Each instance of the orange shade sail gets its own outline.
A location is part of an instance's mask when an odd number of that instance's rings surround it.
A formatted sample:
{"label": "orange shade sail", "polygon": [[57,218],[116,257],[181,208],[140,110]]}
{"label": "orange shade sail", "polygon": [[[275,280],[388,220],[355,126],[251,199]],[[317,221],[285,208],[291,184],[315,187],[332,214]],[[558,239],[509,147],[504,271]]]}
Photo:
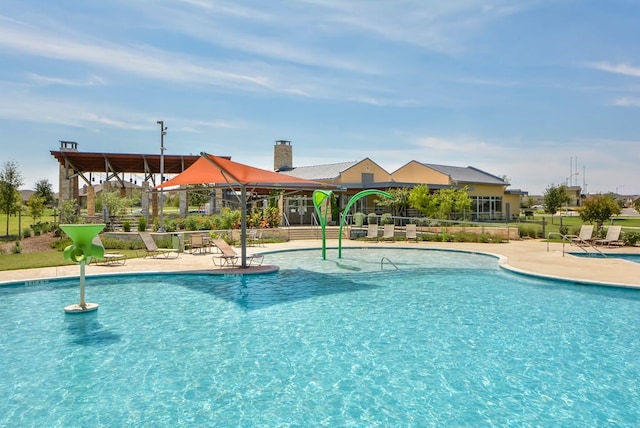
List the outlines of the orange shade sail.
{"label": "orange shade sail", "polygon": [[199,159],[177,176],[155,187],[157,189],[185,185],[219,185],[238,185],[251,188],[311,190],[320,189],[336,189],[335,185],[303,179],[275,172],[254,167],[202,152]]}

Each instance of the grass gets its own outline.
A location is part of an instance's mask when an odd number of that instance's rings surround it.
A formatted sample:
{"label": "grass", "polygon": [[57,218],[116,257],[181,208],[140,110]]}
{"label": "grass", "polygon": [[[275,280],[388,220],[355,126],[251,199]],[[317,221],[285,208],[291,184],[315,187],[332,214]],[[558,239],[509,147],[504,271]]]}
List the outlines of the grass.
{"label": "grass", "polygon": [[[572,216],[562,217],[562,219],[558,216],[552,217],[547,215],[545,216],[535,216],[533,221],[519,223],[519,227],[521,231],[528,231],[531,235],[535,230],[537,237],[541,237],[542,229],[541,221],[544,217],[545,223],[545,234],[544,238],[546,238],[550,232],[559,232],[561,225],[568,228],[568,233],[577,235],[580,227],[583,223],[579,216]],[[625,228],[640,228],[640,217],[619,217],[613,219],[613,221],[604,223],[604,226],[615,225],[619,225]]]}
{"label": "grass", "polygon": [[[0,256],[0,271],[53,267],[70,265],[74,265],[75,263],[64,259],[62,251],[53,251],[12,254],[5,254]],[[117,250],[118,253],[126,255],[127,259],[136,258],[141,254],[135,250]],[[116,252],[110,251],[107,252]]]}
{"label": "grass", "polygon": [[[9,223],[8,234],[14,241],[17,236],[21,236],[22,230],[29,228],[34,223],[33,218],[23,213],[22,216],[14,215],[9,216]],[[44,215],[37,221],[44,223],[48,222],[53,224],[57,221],[57,217],[53,217],[53,209],[46,209]],[[0,238],[7,238],[7,215],[2,213],[0,216]]]}

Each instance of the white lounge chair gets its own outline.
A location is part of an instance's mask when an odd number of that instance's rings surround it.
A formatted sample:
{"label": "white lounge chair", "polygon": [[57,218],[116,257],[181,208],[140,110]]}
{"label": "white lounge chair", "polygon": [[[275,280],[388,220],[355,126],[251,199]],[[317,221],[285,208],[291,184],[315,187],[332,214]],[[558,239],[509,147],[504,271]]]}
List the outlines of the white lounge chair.
{"label": "white lounge chair", "polygon": [[585,225],[583,224],[580,229],[579,235],[567,235],[571,242],[577,245],[589,245],[593,242],[592,234],[593,236],[594,225]]}
{"label": "white lounge chair", "polygon": [[378,240],[378,225],[376,224],[368,224],[366,238],[369,239],[373,239]]}
{"label": "white lounge chair", "polygon": [[385,224],[384,226],[382,239],[385,240],[390,240],[394,242],[395,242],[395,225],[393,224]]}
{"label": "white lounge chair", "polygon": [[406,241],[413,240],[417,242],[417,235],[416,224],[407,224],[405,227],[405,237]]}
{"label": "white lounge chair", "polygon": [[624,242],[620,241],[620,237],[622,226],[608,226],[606,237],[603,239],[598,239],[594,241],[596,245],[611,246],[624,246]]}

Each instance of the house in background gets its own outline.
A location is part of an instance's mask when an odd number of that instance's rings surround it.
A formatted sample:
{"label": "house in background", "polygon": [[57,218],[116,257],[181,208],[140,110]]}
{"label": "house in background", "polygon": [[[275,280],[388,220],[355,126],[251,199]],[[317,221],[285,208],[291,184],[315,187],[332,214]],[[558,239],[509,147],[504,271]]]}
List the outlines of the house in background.
{"label": "house in background", "polygon": [[[334,184],[345,190],[341,193],[337,193],[338,207],[344,208],[351,197],[361,190],[368,189],[390,190],[396,188],[412,188],[418,185],[425,185],[432,191],[444,188],[466,188],[472,200],[471,220],[503,220],[519,216],[521,198],[528,193],[520,190],[507,190],[509,184],[501,178],[471,166],[461,167],[422,163],[414,160],[409,162],[391,174],[368,157],[360,161],[300,167],[293,167],[293,155],[290,141],[277,140],[274,149],[274,166],[277,171],[297,177]],[[285,200],[284,205],[285,213],[291,224],[309,224],[313,206],[310,195]],[[376,195],[358,200],[353,212],[362,212],[366,214],[373,212],[380,214],[381,208],[375,205]],[[413,211],[410,216],[419,215]]]}
{"label": "house in background", "polygon": [[430,188],[443,187],[466,188],[468,195],[472,198],[471,215],[471,220],[485,220],[508,219],[520,214],[521,197],[527,194],[519,190],[506,190],[509,185],[504,179],[471,166],[461,167],[423,163],[413,160],[401,167],[390,175],[395,181],[425,184]]}

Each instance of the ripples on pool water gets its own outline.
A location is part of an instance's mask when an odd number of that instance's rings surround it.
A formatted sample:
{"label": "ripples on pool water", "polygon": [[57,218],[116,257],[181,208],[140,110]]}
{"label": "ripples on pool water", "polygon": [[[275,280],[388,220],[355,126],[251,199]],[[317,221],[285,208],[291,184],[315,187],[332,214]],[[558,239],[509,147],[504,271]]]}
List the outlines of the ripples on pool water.
{"label": "ripples on pool water", "polygon": [[495,258],[481,255],[433,251],[348,248],[339,261],[333,249],[323,261],[320,250],[267,254],[266,263],[282,266],[280,272],[261,276],[157,275],[87,278],[87,301],[100,303],[100,309],[93,314],[67,315],[62,307],[78,301],[78,280],[0,287],[0,317],[2,321],[0,405],[0,426],[412,426],[509,425],[566,426],[633,426],[639,423],[640,359],[640,292],[542,281],[501,271]]}

